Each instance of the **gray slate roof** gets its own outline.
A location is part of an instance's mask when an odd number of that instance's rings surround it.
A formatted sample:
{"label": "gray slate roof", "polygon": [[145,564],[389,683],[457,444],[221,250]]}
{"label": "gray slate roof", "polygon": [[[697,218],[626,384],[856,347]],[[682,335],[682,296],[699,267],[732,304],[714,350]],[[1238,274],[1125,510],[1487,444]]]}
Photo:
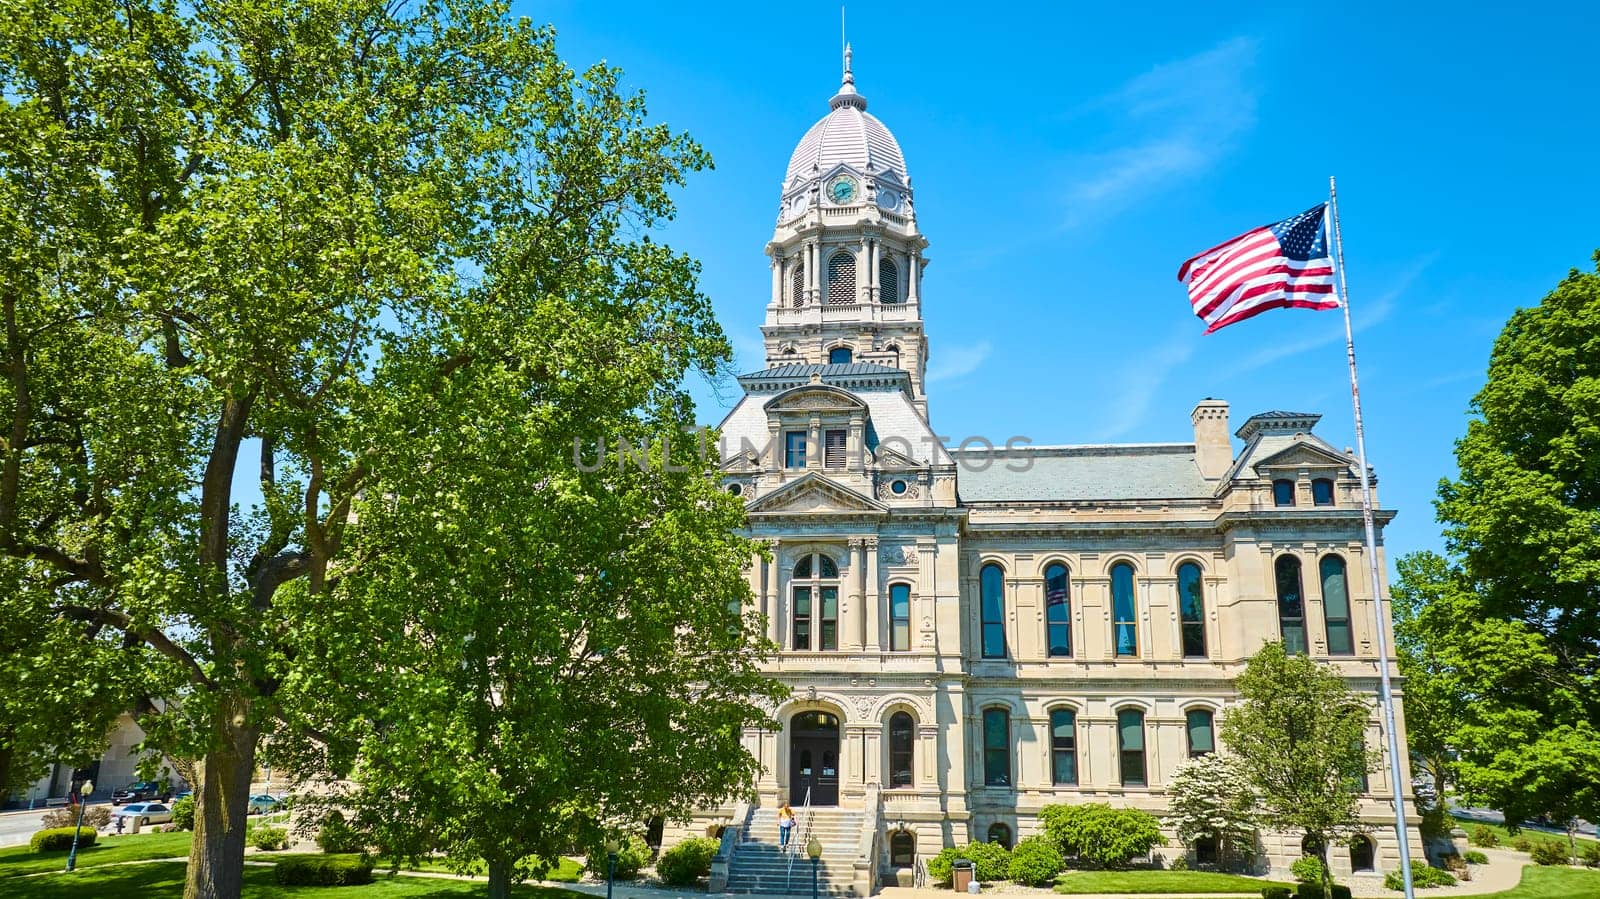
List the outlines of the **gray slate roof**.
{"label": "gray slate roof", "polygon": [[744,387],[758,387],[764,390],[783,389],[808,383],[814,373],[820,375],[824,383],[835,384],[846,381],[888,379],[902,381],[909,387],[909,374],[901,369],[869,363],[822,364],[795,363],[778,366],[738,376],[737,381]]}
{"label": "gray slate roof", "polygon": [[[951,452],[957,462],[958,493],[963,502],[1003,502],[1210,498],[1217,486],[1199,475],[1193,444],[1131,444],[997,449],[991,454],[980,448]],[[992,464],[982,469],[985,459]],[[1013,470],[1027,464],[1027,470]]]}

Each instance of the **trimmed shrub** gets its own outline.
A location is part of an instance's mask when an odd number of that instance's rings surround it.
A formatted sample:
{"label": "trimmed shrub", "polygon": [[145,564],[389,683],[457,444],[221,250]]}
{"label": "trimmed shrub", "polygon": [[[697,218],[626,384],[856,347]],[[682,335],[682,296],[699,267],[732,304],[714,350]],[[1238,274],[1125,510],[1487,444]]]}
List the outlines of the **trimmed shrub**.
{"label": "trimmed shrub", "polygon": [[1045,806],[1039,813],[1047,835],[1059,845],[1066,857],[1076,859],[1089,866],[1112,868],[1124,868],[1135,858],[1148,855],[1153,847],[1166,844],[1158,819],[1149,813],[1134,809],[1115,809],[1104,803]]}
{"label": "trimmed shrub", "polygon": [[1570,858],[1567,844],[1549,840],[1541,840],[1534,843],[1530,853],[1532,860],[1537,864],[1542,866],[1565,865],[1569,863]]}
{"label": "trimmed shrub", "polygon": [[281,827],[261,826],[253,829],[248,836],[250,844],[261,851],[276,851],[286,849],[288,844],[287,830]]}
{"label": "trimmed shrub", "polygon": [[[31,837],[29,845],[33,852],[69,851],[73,843],[75,828],[70,827],[40,830]],[[81,849],[95,844],[98,834],[94,829],[84,825],[78,837],[78,844]]]}
{"label": "trimmed shrub", "polygon": [[1020,841],[1012,852],[1007,874],[1011,880],[1029,886],[1051,885],[1064,866],[1064,858],[1052,839],[1041,835],[1035,835]]}
{"label": "trimmed shrub", "polygon": [[1338,884],[1332,884],[1330,892],[1325,894],[1321,885],[1316,883],[1301,883],[1293,896],[1297,899],[1336,899],[1352,899],[1350,887]]}
{"label": "trimmed shrub", "polygon": [[956,847],[947,847],[935,856],[927,861],[926,866],[930,879],[936,882],[946,882],[950,880],[954,860],[960,856],[961,850]]}
{"label": "trimmed shrub", "polygon": [[1270,886],[1262,889],[1262,895],[1263,899],[1294,899],[1293,893],[1291,888],[1282,886]]}
{"label": "trimmed shrub", "polygon": [[1600,842],[1590,842],[1585,844],[1581,854],[1584,865],[1591,868],[1600,868]]}
{"label": "trimmed shrub", "polygon": [[274,878],[279,885],[292,886],[334,886],[371,884],[373,863],[371,858],[364,854],[326,854],[322,855],[293,855],[283,858],[274,865]]}
{"label": "trimmed shrub", "polygon": [[1169,870],[1176,871],[1186,871],[1190,869],[1190,865],[1185,854],[1179,854],[1172,858],[1167,866]]}
{"label": "trimmed shrub", "polygon": [[1512,839],[1510,845],[1514,850],[1526,853],[1531,853],[1534,845],[1532,839],[1525,835],[1519,835]]}
{"label": "trimmed shrub", "polygon": [[[615,870],[615,877],[620,880],[635,880],[641,870],[651,862],[651,850],[642,837],[632,833],[622,841],[617,854]],[[607,852],[602,846],[591,849],[587,856],[586,871],[603,880],[607,875]]]}
{"label": "trimmed shrub", "polygon": [[359,852],[365,848],[362,835],[348,824],[342,812],[335,809],[324,818],[316,836],[315,841],[322,852],[328,854],[347,854]]}
{"label": "trimmed shrub", "polygon": [[1489,848],[1497,847],[1500,842],[1498,834],[1486,824],[1476,824],[1469,832],[1469,844]]}
{"label": "trimmed shrub", "polygon": [[720,840],[706,838],[693,838],[683,841],[661,854],[656,864],[656,872],[663,882],[675,886],[692,886],[700,879],[709,875],[713,859],[720,847]]}
{"label": "trimmed shrub", "polygon": [[1488,859],[1485,853],[1475,850],[1469,850],[1463,854],[1464,861],[1470,864],[1488,864]]}
{"label": "trimmed shrub", "polygon": [[[40,818],[43,829],[71,828],[78,824],[78,808],[75,804],[49,810]],[[105,828],[111,824],[111,808],[104,805],[90,806],[83,813],[82,825],[85,829],[92,828]]]}
{"label": "trimmed shrub", "polygon": [[1324,865],[1319,857],[1306,855],[1297,859],[1290,865],[1290,871],[1295,880],[1303,884],[1319,884],[1323,881]]}
{"label": "trimmed shrub", "polygon": [[963,856],[974,863],[974,877],[980,881],[988,882],[1008,879],[1011,854],[1003,845],[996,843],[974,842],[966,846]]}
{"label": "trimmed shrub", "polygon": [[182,830],[193,830],[195,818],[195,800],[192,795],[179,798],[172,806],[172,812],[173,816],[172,823]]}
{"label": "trimmed shrub", "polygon": [[[1456,879],[1446,871],[1428,866],[1413,866],[1412,871],[1413,885],[1419,888],[1426,888],[1450,886],[1456,884]],[[1394,870],[1385,875],[1384,884],[1387,889],[1398,891],[1403,890],[1403,879],[1400,870]]]}

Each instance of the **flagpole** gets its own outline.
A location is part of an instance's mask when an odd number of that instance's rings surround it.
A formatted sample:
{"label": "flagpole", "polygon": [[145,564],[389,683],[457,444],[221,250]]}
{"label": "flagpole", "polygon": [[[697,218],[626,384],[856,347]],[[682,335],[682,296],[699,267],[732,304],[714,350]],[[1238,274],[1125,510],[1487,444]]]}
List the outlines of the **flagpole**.
{"label": "flagpole", "polygon": [[1373,502],[1364,439],[1364,429],[1357,375],[1357,370],[1334,177],[1329,178],[1329,202],[1334,251],[1338,268],[1340,299],[1346,334],[1346,343],[1361,489],[1366,552],[1377,616],[1377,641],[1380,670],[1380,701],[1390,761],[1390,775],[1405,899],[1414,899],[1400,756],[1391,682],[1387,629],[1389,621],[1383,598],[1382,579],[1376,547]]}

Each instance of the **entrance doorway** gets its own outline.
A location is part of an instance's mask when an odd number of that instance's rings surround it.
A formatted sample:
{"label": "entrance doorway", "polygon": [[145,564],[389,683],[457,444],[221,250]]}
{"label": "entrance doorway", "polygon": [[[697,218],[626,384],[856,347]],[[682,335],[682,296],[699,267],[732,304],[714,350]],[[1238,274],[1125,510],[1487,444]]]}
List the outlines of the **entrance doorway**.
{"label": "entrance doorway", "polygon": [[803,803],[809,789],[811,806],[836,806],[838,802],[840,733],[839,718],[826,712],[810,711],[796,714],[790,721],[790,800],[795,805]]}

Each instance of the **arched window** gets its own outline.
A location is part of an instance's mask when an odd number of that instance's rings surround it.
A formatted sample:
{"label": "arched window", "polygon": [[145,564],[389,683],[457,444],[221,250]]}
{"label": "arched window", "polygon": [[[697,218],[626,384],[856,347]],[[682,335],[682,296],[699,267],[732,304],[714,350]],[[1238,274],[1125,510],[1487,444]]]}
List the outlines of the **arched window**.
{"label": "arched window", "polygon": [[854,256],[847,251],[839,251],[828,259],[828,306],[853,305],[856,301],[856,264]]}
{"label": "arched window", "polygon": [[1196,709],[1186,712],[1186,727],[1189,758],[1194,758],[1215,753],[1213,712],[1203,709]]}
{"label": "arched window", "polygon": [[837,649],[838,611],[838,569],[832,558],[824,554],[808,554],[795,563],[791,584],[793,617],[793,649],[798,650],[811,650],[833,651]]}
{"label": "arched window", "polygon": [[1011,768],[1009,732],[1009,713],[1003,708],[990,708],[984,710],[982,718],[983,726],[984,770],[985,784],[989,786],[1009,786],[1011,782],[1010,775]]}
{"label": "arched window", "polygon": [[1075,785],[1078,781],[1076,760],[1075,717],[1074,711],[1067,709],[1054,709],[1050,713],[1052,770],[1052,783],[1059,785]]}
{"label": "arched window", "polygon": [[1113,601],[1115,651],[1117,656],[1134,657],[1138,655],[1136,612],[1136,599],[1134,591],[1134,572],[1132,566],[1126,563],[1119,563],[1111,569],[1111,582]]}
{"label": "arched window", "polygon": [[1273,481],[1273,495],[1275,505],[1281,507],[1295,506],[1295,483],[1291,480],[1281,479]]}
{"label": "arched window", "polygon": [[1312,491],[1314,504],[1318,506],[1329,506],[1334,505],[1334,482],[1330,479],[1320,478],[1312,481]]}
{"label": "arched window", "polygon": [[1072,598],[1067,581],[1067,565],[1052,565],[1044,570],[1044,617],[1045,643],[1051,656],[1072,656]]}
{"label": "arched window", "polygon": [[1283,555],[1276,560],[1275,566],[1280,630],[1286,652],[1304,654],[1307,649],[1300,561],[1295,556]]}
{"label": "arched window", "polygon": [[1196,864],[1202,866],[1216,865],[1218,861],[1218,840],[1214,837],[1200,837],[1195,841],[1194,846],[1196,858]]}
{"label": "arched window", "polygon": [[1343,559],[1335,554],[1322,557],[1319,565],[1321,580],[1328,650],[1331,655],[1348,655],[1353,653],[1353,642],[1346,567]]}
{"label": "arched window", "polygon": [[1308,834],[1303,838],[1301,847],[1303,856],[1310,856],[1322,858],[1324,845],[1321,839],[1313,835]]}
{"label": "arched window", "polygon": [[1118,735],[1121,781],[1123,785],[1146,786],[1146,776],[1144,730],[1144,713],[1136,709],[1125,709],[1118,712]]}
{"label": "arched window", "polygon": [[803,258],[797,258],[791,263],[790,284],[790,302],[793,307],[799,307],[804,305],[805,297],[805,266]]}
{"label": "arched window", "polygon": [[1004,658],[1006,654],[1006,645],[1004,623],[1005,602],[1004,595],[1004,573],[998,565],[990,564],[983,567],[980,574],[982,654],[983,658]]}
{"label": "arched window", "polygon": [[1011,846],[1012,833],[1010,828],[1006,823],[992,823],[987,832],[987,843],[1002,845],[1010,850]]}
{"label": "arched window", "polygon": [[828,360],[829,364],[850,364],[853,360],[853,352],[851,348],[847,347],[836,347],[829,351]]}
{"label": "arched window", "polygon": [[1374,844],[1370,838],[1363,835],[1357,835],[1350,840],[1350,855],[1351,869],[1353,873],[1370,872],[1375,870],[1374,857]]}
{"label": "arched window", "polygon": [[892,260],[886,258],[880,260],[879,271],[879,294],[880,302],[886,304],[895,304],[900,301],[899,292],[899,279],[898,268]]}
{"label": "arched window", "polygon": [[1178,586],[1181,614],[1183,656],[1188,657],[1207,657],[1206,646],[1204,612],[1203,581],[1201,569],[1195,563],[1185,563],[1178,568]]}
{"label": "arched window", "polygon": [[892,867],[899,868],[908,868],[915,866],[916,852],[916,840],[913,834],[905,830],[897,830],[890,837],[890,862]]}
{"label": "arched window", "polygon": [[891,367],[899,367],[900,361],[900,347],[896,344],[890,344],[885,347],[885,351],[893,354],[893,358],[890,364]]}
{"label": "arched window", "polygon": [[910,634],[910,585],[902,583],[890,585],[890,651],[909,651],[911,647]]}
{"label": "arched window", "polygon": [[902,711],[891,716],[889,723],[889,784],[891,788],[913,786],[914,734],[914,722],[909,714]]}

